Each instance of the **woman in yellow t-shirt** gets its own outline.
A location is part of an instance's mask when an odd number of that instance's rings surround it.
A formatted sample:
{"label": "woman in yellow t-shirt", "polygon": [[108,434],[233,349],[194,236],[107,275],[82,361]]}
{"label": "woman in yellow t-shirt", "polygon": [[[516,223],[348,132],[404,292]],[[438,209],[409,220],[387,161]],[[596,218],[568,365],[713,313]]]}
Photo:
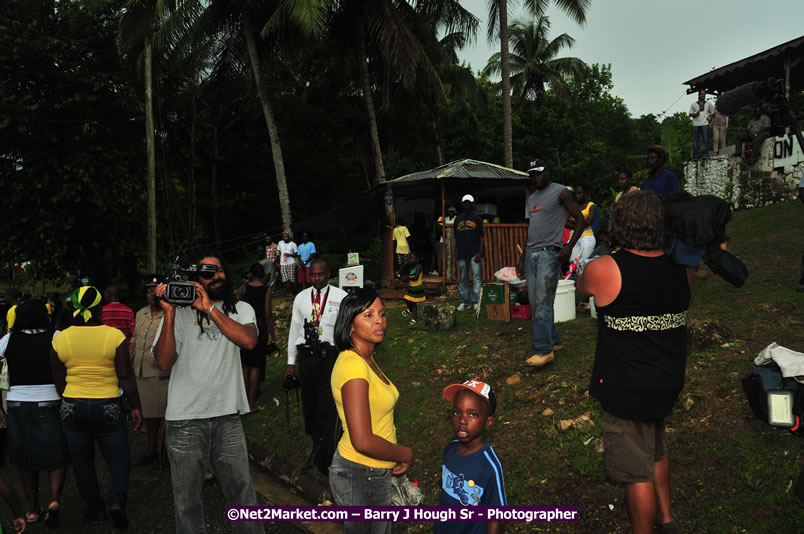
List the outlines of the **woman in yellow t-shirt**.
{"label": "woman in yellow t-shirt", "polygon": [[[363,288],[345,297],[341,303],[334,334],[336,347],[341,351],[331,373],[331,388],[344,432],[329,468],[329,482],[335,501],[339,505],[388,506],[392,501],[391,476],[405,473],[413,459],[412,448],[397,445],[393,411],[399,395],[397,389],[380,369],[374,358],[375,348],[384,340],[387,322],[384,303],[372,289]],[[345,522],[345,533],[370,532],[374,534],[391,532],[391,522]]]}
{"label": "woman in yellow t-shirt", "polygon": [[[100,324],[101,296],[97,289],[91,286],[83,286],[72,293],[71,300],[75,308],[73,325],[56,335],[52,340],[51,364],[57,392],[62,396],[61,413],[62,428],[72,457],[76,482],[82,499],[86,506],[85,519],[102,522],[108,513],[115,528],[128,528],[128,520],[125,512],[130,468],[130,459],[125,410],[121,398],[120,387],[124,391],[131,406],[131,417],[136,431],[141,422],[140,403],[124,335],[120,330]],[[96,440],[106,461],[109,473],[109,496],[104,500],[100,493],[94,463],[94,444]]]}

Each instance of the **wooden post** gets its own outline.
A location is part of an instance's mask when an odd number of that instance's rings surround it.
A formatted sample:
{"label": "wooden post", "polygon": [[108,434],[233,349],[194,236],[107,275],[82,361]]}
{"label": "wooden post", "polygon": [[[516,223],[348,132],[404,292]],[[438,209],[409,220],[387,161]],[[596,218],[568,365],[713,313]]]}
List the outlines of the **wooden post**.
{"label": "wooden post", "polygon": [[504,285],[504,310],[503,314],[505,322],[510,322],[510,287],[507,281]]}
{"label": "wooden post", "polygon": [[147,212],[147,264],[150,272],[156,272],[157,263],[156,252],[156,227],[157,223],[156,204],[155,169],[155,145],[154,118],[152,98],[152,50],[150,38],[144,37],[144,72],[145,94],[145,112],[147,171]]}
{"label": "wooden post", "polygon": [[441,234],[442,264],[440,267],[442,281],[442,285],[446,288],[446,264],[447,266],[446,249],[447,244],[446,235],[446,223],[445,200],[445,184],[443,180],[441,180],[441,224]]}
{"label": "wooden post", "polygon": [[[390,208],[390,219],[391,229],[383,228],[381,232],[382,240],[382,247],[381,270],[382,282],[390,286],[394,279],[394,260],[393,233],[393,229],[395,225],[395,197],[392,196],[392,202]],[[391,191],[390,186],[387,186],[389,191]]]}
{"label": "wooden post", "polygon": [[791,64],[790,57],[789,53],[787,53],[784,60],[785,76],[785,96],[789,101],[790,95],[790,76]]}

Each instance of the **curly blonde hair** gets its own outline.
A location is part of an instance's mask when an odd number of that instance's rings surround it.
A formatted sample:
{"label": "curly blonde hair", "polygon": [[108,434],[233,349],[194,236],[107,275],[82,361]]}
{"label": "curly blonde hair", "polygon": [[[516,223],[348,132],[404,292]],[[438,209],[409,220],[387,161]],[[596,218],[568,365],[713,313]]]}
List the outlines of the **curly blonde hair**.
{"label": "curly blonde hair", "polygon": [[654,191],[633,191],[622,196],[620,200],[615,206],[612,218],[614,236],[618,246],[627,249],[645,251],[660,250],[664,249],[665,240],[664,233],[664,211],[662,202]]}

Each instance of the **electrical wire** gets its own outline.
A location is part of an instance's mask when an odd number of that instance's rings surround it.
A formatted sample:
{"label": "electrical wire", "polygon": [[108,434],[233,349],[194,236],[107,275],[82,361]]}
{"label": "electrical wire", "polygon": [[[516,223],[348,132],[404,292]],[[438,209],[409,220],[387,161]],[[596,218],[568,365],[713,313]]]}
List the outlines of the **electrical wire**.
{"label": "electrical wire", "polygon": [[663,117],[680,99],[687,95],[686,91],[684,91],[674,102],[663,111],[661,112],[657,115],[657,119],[659,119]]}

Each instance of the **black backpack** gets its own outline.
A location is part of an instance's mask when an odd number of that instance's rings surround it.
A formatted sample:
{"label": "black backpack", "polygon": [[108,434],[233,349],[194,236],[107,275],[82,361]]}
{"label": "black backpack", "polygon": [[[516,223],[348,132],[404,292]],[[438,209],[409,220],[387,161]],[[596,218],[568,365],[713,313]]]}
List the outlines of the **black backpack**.
{"label": "black backpack", "polygon": [[755,416],[767,425],[769,421],[768,406],[768,391],[775,390],[785,390],[793,392],[793,414],[795,418],[795,425],[787,429],[798,436],[804,436],[804,429],[802,424],[804,417],[804,386],[791,377],[783,377],[780,368],[775,363],[771,362],[763,366],[754,366],[751,373],[742,379],[742,388],[746,395],[749,404]]}

